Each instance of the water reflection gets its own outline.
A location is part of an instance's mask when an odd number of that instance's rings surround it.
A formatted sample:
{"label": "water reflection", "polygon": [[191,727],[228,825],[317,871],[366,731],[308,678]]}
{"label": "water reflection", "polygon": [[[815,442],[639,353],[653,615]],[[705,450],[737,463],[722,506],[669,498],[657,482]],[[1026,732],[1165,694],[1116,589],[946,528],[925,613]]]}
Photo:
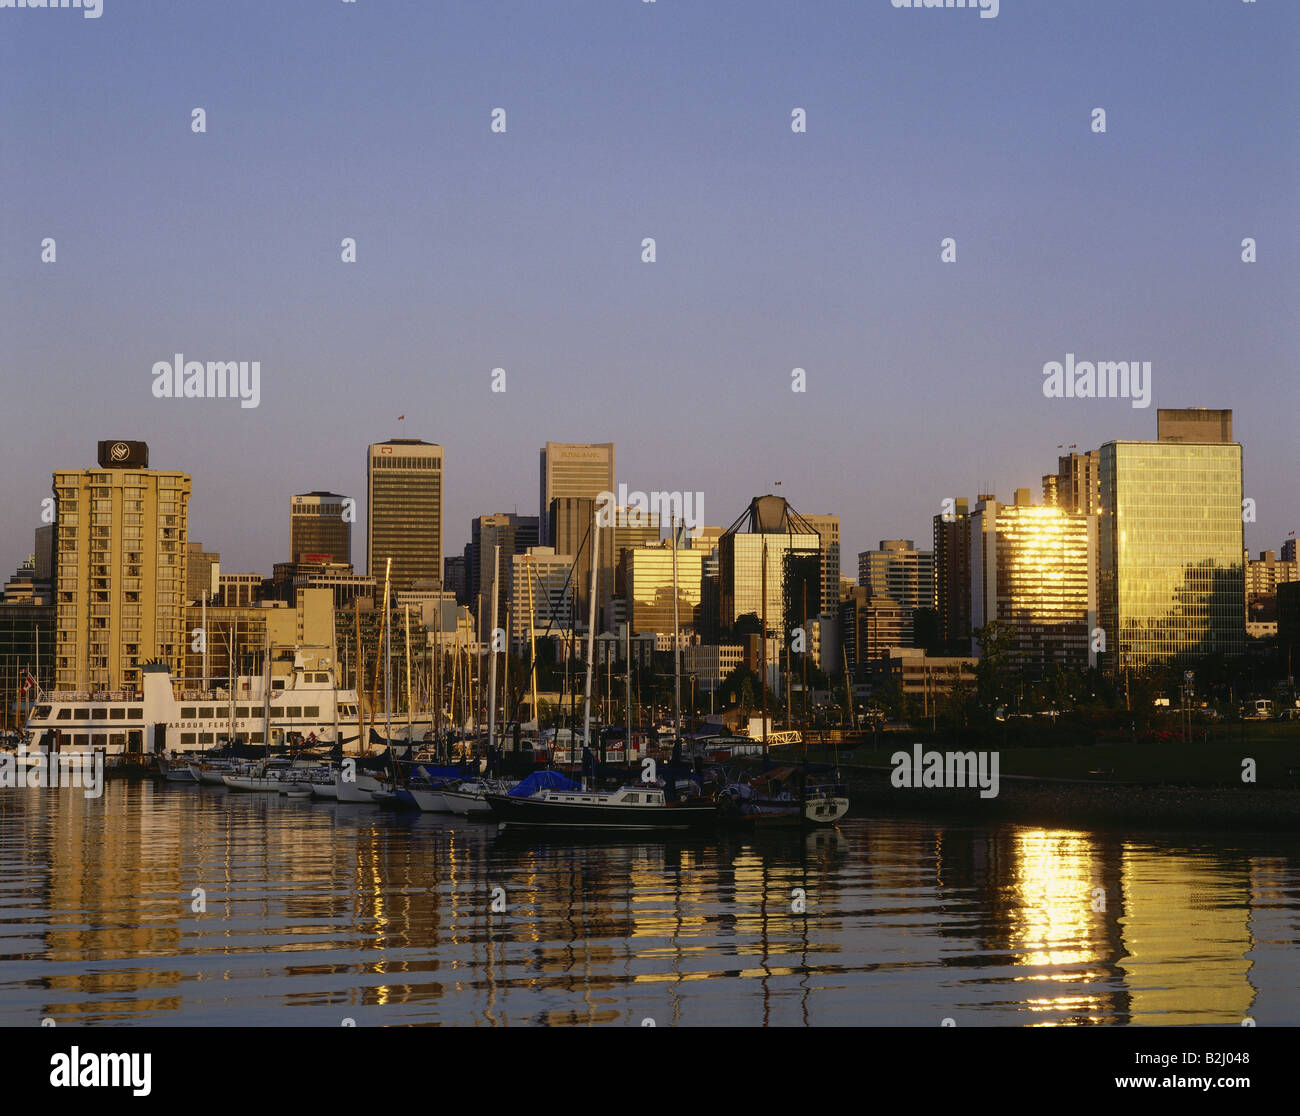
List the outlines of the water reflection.
{"label": "water reflection", "polygon": [[936,1025],[946,1016],[960,1024],[1239,1023],[1247,1014],[1262,1024],[1299,1022],[1300,841],[1154,837],[1015,826],[943,826],[921,821],[851,819],[838,830],[764,836],[704,835],[576,841],[495,831],[490,825],[186,788],[112,784],[100,800],[58,791],[0,791],[0,1023],[29,1025],[48,1015],[63,1023],[340,1024],[555,1025]]}

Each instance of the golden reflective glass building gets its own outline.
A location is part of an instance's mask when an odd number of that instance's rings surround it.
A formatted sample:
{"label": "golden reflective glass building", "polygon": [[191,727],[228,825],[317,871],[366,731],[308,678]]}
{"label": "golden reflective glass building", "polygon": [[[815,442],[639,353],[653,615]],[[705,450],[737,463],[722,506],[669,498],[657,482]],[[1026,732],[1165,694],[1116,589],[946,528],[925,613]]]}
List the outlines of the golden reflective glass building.
{"label": "golden reflective glass building", "polygon": [[[659,545],[638,547],[624,551],[631,629],[634,634],[652,633],[670,635],[674,630],[673,591],[673,550],[669,541]],[[707,552],[702,549],[680,549],[676,551],[678,622],[683,633],[699,630],[703,565]]]}
{"label": "golden reflective glass building", "polygon": [[971,623],[973,630],[994,621],[1007,625],[1012,635],[1011,654],[1018,664],[1043,668],[1052,665],[1081,668],[1096,664],[1089,637],[1097,618],[1096,583],[1097,528],[1095,516],[1070,513],[1058,507],[1030,505],[1028,489],[1018,489],[1014,505],[982,498],[971,518]]}
{"label": "golden reflective glass building", "polygon": [[1238,443],[1143,442],[1115,441],[1101,446],[1101,487],[1099,604],[1107,648],[1099,657],[1104,668],[1117,671],[1210,655],[1236,656],[1245,653],[1245,625],[1242,499],[1242,446]]}

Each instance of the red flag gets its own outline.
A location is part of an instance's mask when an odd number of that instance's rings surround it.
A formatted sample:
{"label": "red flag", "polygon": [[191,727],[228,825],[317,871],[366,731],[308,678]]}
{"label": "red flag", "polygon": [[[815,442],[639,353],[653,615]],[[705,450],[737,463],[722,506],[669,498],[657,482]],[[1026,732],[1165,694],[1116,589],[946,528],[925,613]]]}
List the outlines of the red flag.
{"label": "red flag", "polygon": [[398,421],[404,421],[405,417],[404,414],[400,416],[399,417]]}

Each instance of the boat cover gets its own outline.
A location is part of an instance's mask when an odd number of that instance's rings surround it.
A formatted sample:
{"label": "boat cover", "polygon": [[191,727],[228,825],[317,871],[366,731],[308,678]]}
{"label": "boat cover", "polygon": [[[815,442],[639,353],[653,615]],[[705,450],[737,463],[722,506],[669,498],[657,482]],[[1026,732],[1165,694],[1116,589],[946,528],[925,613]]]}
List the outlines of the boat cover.
{"label": "boat cover", "polygon": [[512,797],[529,797],[543,790],[551,789],[558,790],[580,790],[580,784],[574,782],[558,772],[550,770],[540,770],[529,775],[516,786],[507,793]]}

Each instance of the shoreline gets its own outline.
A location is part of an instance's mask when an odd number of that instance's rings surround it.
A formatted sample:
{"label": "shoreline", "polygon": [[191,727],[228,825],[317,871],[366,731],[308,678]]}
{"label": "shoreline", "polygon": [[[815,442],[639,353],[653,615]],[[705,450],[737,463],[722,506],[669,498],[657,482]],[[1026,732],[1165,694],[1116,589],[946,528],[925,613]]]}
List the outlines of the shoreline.
{"label": "shoreline", "polygon": [[891,784],[892,768],[841,763],[841,780],[848,785],[852,804],[849,817],[870,813],[922,814],[960,822],[1008,821],[1057,826],[1140,826],[1144,828],[1209,829],[1300,833],[1300,794],[1295,789],[1221,786],[1211,787],[1171,783],[1148,784],[1019,776],[1001,776],[997,798],[980,798],[978,788],[898,788]]}

